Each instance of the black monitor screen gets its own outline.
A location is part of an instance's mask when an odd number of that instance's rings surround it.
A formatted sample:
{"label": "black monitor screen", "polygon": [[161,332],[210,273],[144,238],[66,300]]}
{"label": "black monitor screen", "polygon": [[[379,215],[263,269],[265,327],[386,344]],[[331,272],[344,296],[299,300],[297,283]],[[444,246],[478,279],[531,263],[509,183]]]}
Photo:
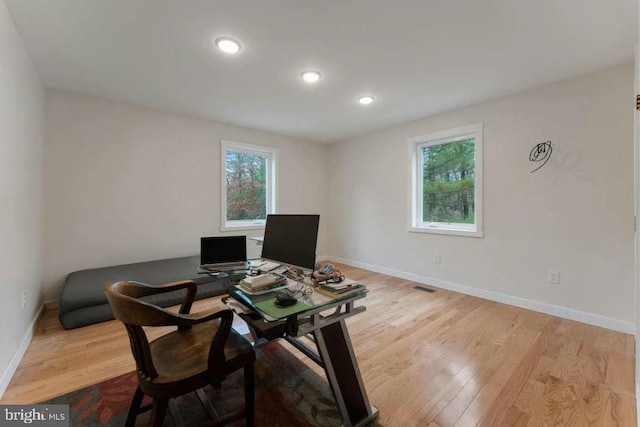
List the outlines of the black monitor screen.
{"label": "black monitor screen", "polygon": [[298,215],[275,214],[267,216],[262,253],[262,258],[309,269],[313,269],[315,263],[317,238],[319,223],[319,215]]}
{"label": "black monitor screen", "polygon": [[239,262],[247,260],[246,243],[246,236],[227,236],[223,237],[201,237],[201,265],[210,264],[232,262]]}

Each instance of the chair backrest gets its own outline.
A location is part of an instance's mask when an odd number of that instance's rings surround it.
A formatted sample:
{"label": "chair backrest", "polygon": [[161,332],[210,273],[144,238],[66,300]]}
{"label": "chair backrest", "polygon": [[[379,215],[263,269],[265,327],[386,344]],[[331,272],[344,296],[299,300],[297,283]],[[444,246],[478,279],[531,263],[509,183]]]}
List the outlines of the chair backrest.
{"label": "chair backrest", "polygon": [[166,326],[175,324],[174,316],[165,309],[138,299],[149,294],[151,290],[149,286],[141,283],[128,281],[122,281],[109,284],[105,287],[105,293],[110,306],[116,319],[123,322],[128,333],[132,351],[139,373],[152,380],[158,377],[152,358],[148,339],[142,326]]}
{"label": "chair backrest", "polygon": [[105,287],[105,293],[115,318],[126,324],[140,326],[162,326],[175,325],[175,317],[172,313],[165,309],[150,303],[138,299],[150,294],[152,288],[148,285],[142,283],[129,281],[122,281],[109,284]]}

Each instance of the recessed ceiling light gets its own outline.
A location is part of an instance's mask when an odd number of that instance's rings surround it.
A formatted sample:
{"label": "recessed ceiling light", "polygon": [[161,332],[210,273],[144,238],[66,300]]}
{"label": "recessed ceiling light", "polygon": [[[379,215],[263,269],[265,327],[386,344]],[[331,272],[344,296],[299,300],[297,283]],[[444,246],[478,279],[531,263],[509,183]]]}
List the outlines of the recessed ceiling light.
{"label": "recessed ceiling light", "polygon": [[301,73],[301,77],[305,82],[309,83],[313,83],[317,82],[320,78],[321,76],[320,72],[312,70],[308,70]]}
{"label": "recessed ceiling light", "polygon": [[373,101],[374,103],[375,98],[372,96],[366,95],[368,96],[362,96],[358,98],[358,102],[363,105],[367,105],[372,103]]}
{"label": "recessed ceiling light", "polygon": [[226,53],[233,54],[237,53],[240,49],[240,43],[232,38],[226,37],[220,37],[215,40],[216,46],[221,50]]}

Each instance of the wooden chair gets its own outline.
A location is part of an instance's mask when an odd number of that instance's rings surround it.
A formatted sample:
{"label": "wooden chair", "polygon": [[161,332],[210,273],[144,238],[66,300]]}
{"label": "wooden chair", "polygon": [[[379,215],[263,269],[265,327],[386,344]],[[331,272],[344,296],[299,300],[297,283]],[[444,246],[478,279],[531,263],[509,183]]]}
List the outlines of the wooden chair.
{"label": "wooden chair", "polygon": [[[183,424],[172,398],[195,391],[210,416],[215,417],[215,412],[201,389],[209,384],[219,388],[226,375],[244,367],[245,408],[216,421],[215,426],[246,417],[247,426],[252,426],[254,418],[254,367],[255,353],[249,341],[231,329],[233,314],[231,310],[216,308],[196,313],[189,314],[197,289],[195,282],[188,280],[155,286],[129,281],[124,281],[108,284],[104,289],[115,318],[123,322],[128,333],[133,354],[137,365],[138,385],[129,410],[126,426],[133,426],[139,413],[146,411],[149,407],[141,408],[141,403],[145,394],[152,398],[150,426],[161,426],[168,407],[177,426]],[[142,297],[186,288],[186,296],[178,314],[140,299]],[[178,326],[176,330],[149,342],[142,326]]]}

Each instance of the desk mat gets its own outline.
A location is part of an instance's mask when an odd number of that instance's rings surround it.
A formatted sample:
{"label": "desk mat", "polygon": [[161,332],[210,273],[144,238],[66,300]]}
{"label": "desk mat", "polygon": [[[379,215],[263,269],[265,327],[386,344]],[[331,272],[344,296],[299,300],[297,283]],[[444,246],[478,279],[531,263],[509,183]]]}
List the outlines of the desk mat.
{"label": "desk mat", "polygon": [[254,304],[258,309],[266,314],[271,317],[277,319],[282,319],[292,315],[298,313],[305,311],[313,307],[299,300],[293,305],[289,307],[277,307],[274,303],[276,299],[275,298],[271,298],[266,300],[258,302]]}

